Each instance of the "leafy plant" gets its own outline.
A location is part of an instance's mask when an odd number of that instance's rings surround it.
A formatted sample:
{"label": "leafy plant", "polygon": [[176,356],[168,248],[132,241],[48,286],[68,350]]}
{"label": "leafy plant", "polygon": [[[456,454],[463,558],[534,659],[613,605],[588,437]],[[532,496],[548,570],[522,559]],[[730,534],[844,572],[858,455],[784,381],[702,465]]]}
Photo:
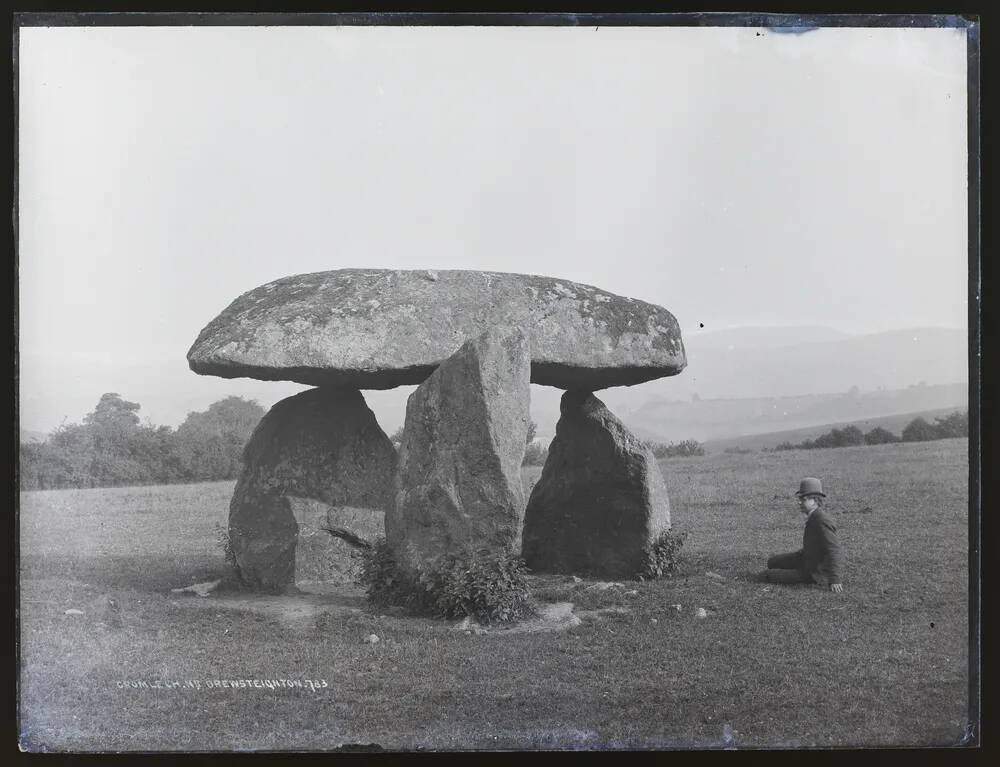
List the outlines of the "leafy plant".
{"label": "leafy plant", "polygon": [[379,536],[370,549],[359,550],[360,563],[358,577],[359,582],[366,586],[366,596],[371,603],[378,606],[398,605],[409,606],[414,585],[405,577],[395,561],[392,551],[385,539]]}
{"label": "leafy plant", "polygon": [[379,538],[373,547],[360,553],[362,559],[359,580],[365,586],[368,599],[377,606],[400,605],[420,613],[451,619],[469,616],[484,623],[513,621],[532,614],[534,610],[524,564],[520,557],[508,552],[468,551],[443,557],[416,575],[407,574],[399,567],[386,540]]}
{"label": "leafy plant", "polygon": [[215,526],[216,539],[217,543],[222,550],[227,564],[234,570],[238,572],[238,565],[229,534],[228,528],[217,522]]}
{"label": "leafy plant", "polygon": [[679,563],[681,549],[686,538],[686,533],[678,533],[668,529],[664,531],[650,544],[646,547],[644,564],[637,576],[639,579],[650,580],[666,576],[675,572]]}

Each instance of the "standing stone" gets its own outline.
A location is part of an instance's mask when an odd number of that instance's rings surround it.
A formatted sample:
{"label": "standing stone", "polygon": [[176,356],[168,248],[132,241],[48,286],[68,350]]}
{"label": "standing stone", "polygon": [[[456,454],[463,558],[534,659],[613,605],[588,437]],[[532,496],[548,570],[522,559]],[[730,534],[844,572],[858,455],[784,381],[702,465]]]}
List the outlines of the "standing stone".
{"label": "standing stone", "polygon": [[383,513],[392,502],[397,455],[389,439],[382,431],[359,391],[317,388],[277,402],[256,427],[243,453],[243,468],[230,505],[229,536],[241,576],[246,583],[267,591],[281,591],[295,581],[295,551],[300,531],[288,496],[318,500],[331,507],[359,507]]}
{"label": "standing stone", "polygon": [[413,392],[407,404],[395,504],[386,517],[386,536],[399,565],[413,576],[445,554],[485,549],[496,553],[516,551],[525,503],[520,473],[529,421],[530,348],[525,333],[518,329],[493,329],[466,343]]}
{"label": "standing stone", "polygon": [[525,513],[522,554],[528,567],[537,572],[580,574],[622,579],[634,578],[643,565],[646,547],[663,531],[670,527],[670,510],[665,484],[653,453],[618,420],[601,401],[588,392],[568,390],[560,403],[561,415],[541,476],[533,488]]}

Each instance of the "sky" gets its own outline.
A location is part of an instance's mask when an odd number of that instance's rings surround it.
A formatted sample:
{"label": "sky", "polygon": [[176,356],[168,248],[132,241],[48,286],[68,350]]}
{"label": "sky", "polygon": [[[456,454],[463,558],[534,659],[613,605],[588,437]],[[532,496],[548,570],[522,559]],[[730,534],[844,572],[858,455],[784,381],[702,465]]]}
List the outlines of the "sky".
{"label": "sky", "polygon": [[966,44],[964,29],[822,29],[802,34],[776,34],[757,28],[298,27],[21,28],[18,56],[19,275],[22,426],[49,429],[64,416],[77,421],[110,386],[139,369],[172,371],[162,394],[205,407],[232,383],[187,372],[186,352],[201,329],[241,293],[285,275],[352,267],[484,269],[563,277],[664,306],[677,316],[686,339],[718,329],[749,326],[819,326],[856,334],[911,327],[967,327]]}

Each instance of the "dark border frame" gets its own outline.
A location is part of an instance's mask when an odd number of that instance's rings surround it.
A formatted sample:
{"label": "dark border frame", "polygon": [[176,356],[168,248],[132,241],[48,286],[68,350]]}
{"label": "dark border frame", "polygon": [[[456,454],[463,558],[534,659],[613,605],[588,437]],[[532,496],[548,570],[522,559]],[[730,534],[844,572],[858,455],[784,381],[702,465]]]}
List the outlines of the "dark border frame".
{"label": "dark border frame", "polygon": [[[483,11],[463,12],[415,11],[275,12],[132,11],[78,12],[60,10],[15,12],[12,17],[12,154],[12,250],[14,254],[12,275],[14,400],[11,447],[13,456],[12,509],[19,510],[18,436],[19,431],[18,370],[18,182],[17,141],[19,28],[23,27],[136,26],[474,26],[743,27],[759,26],[777,32],[796,34],[823,27],[869,28],[955,28],[967,31],[968,261],[969,457],[969,689],[967,730],[957,746],[980,747],[982,726],[982,528],[981,503],[983,415],[981,396],[983,329],[981,234],[982,155],[980,122],[984,119],[981,100],[982,63],[981,16],[975,15],[928,13],[830,13],[808,14],[755,12],[527,12]],[[19,658],[20,617],[16,610],[19,573],[19,550],[16,532],[10,538],[12,603],[16,619],[11,622],[12,654]],[[14,721],[18,720],[17,702],[14,698]],[[15,511],[14,524],[19,525],[19,516]]]}

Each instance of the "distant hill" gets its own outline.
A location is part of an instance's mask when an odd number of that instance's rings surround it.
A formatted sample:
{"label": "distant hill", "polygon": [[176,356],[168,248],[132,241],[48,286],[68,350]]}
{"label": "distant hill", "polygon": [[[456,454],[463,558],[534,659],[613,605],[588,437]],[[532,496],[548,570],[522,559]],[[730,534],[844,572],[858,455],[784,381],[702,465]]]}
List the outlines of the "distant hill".
{"label": "distant hill", "polygon": [[865,432],[881,427],[899,436],[906,425],[916,418],[921,417],[931,423],[935,418],[968,409],[964,408],[947,408],[921,411],[849,422],[829,423],[806,428],[709,441],[705,443],[706,453],[723,453],[728,447],[758,451],[762,448],[773,448],[777,445],[786,442],[796,444],[813,439],[834,429],[854,426]]}
{"label": "distant hill", "polygon": [[662,442],[674,442],[686,439],[709,441],[808,428],[833,423],[843,423],[908,413],[967,407],[967,383],[957,383],[937,386],[913,386],[903,389],[866,392],[855,390],[839,393],[816,394],[788,397],[701,399],[690,401],[652,401],[635,411],[620,416],[628,427],[644,438]]}
{"label": "distant hill", "polygon": [[850,339],[850,334],[824,326],[803,325],[786,327],[738,327],[715,330],[696,330],[685,333],[684,338],[686,346],[697,351],[709,349],[726,348],[756,348],[761,349],[813,343],[820,343]]}
{"label": "distant hill", "polygon": [[[946,328],[915,328],[855,336],[838,336],[828,329],[793,328],[779,329],[746,328],[722,331],[712,334],[691,333],[684,337],[688,367],[679,375],[643,384],[645,398],[687,399],[696,394],[704,399],[794,396],[846,391],[855,386],[864,391],[900,389],[922,382],[930,386],[968,380],[968,345],[966,331]],[[789,339],[810,337],[816,340],[786,343]]]}

